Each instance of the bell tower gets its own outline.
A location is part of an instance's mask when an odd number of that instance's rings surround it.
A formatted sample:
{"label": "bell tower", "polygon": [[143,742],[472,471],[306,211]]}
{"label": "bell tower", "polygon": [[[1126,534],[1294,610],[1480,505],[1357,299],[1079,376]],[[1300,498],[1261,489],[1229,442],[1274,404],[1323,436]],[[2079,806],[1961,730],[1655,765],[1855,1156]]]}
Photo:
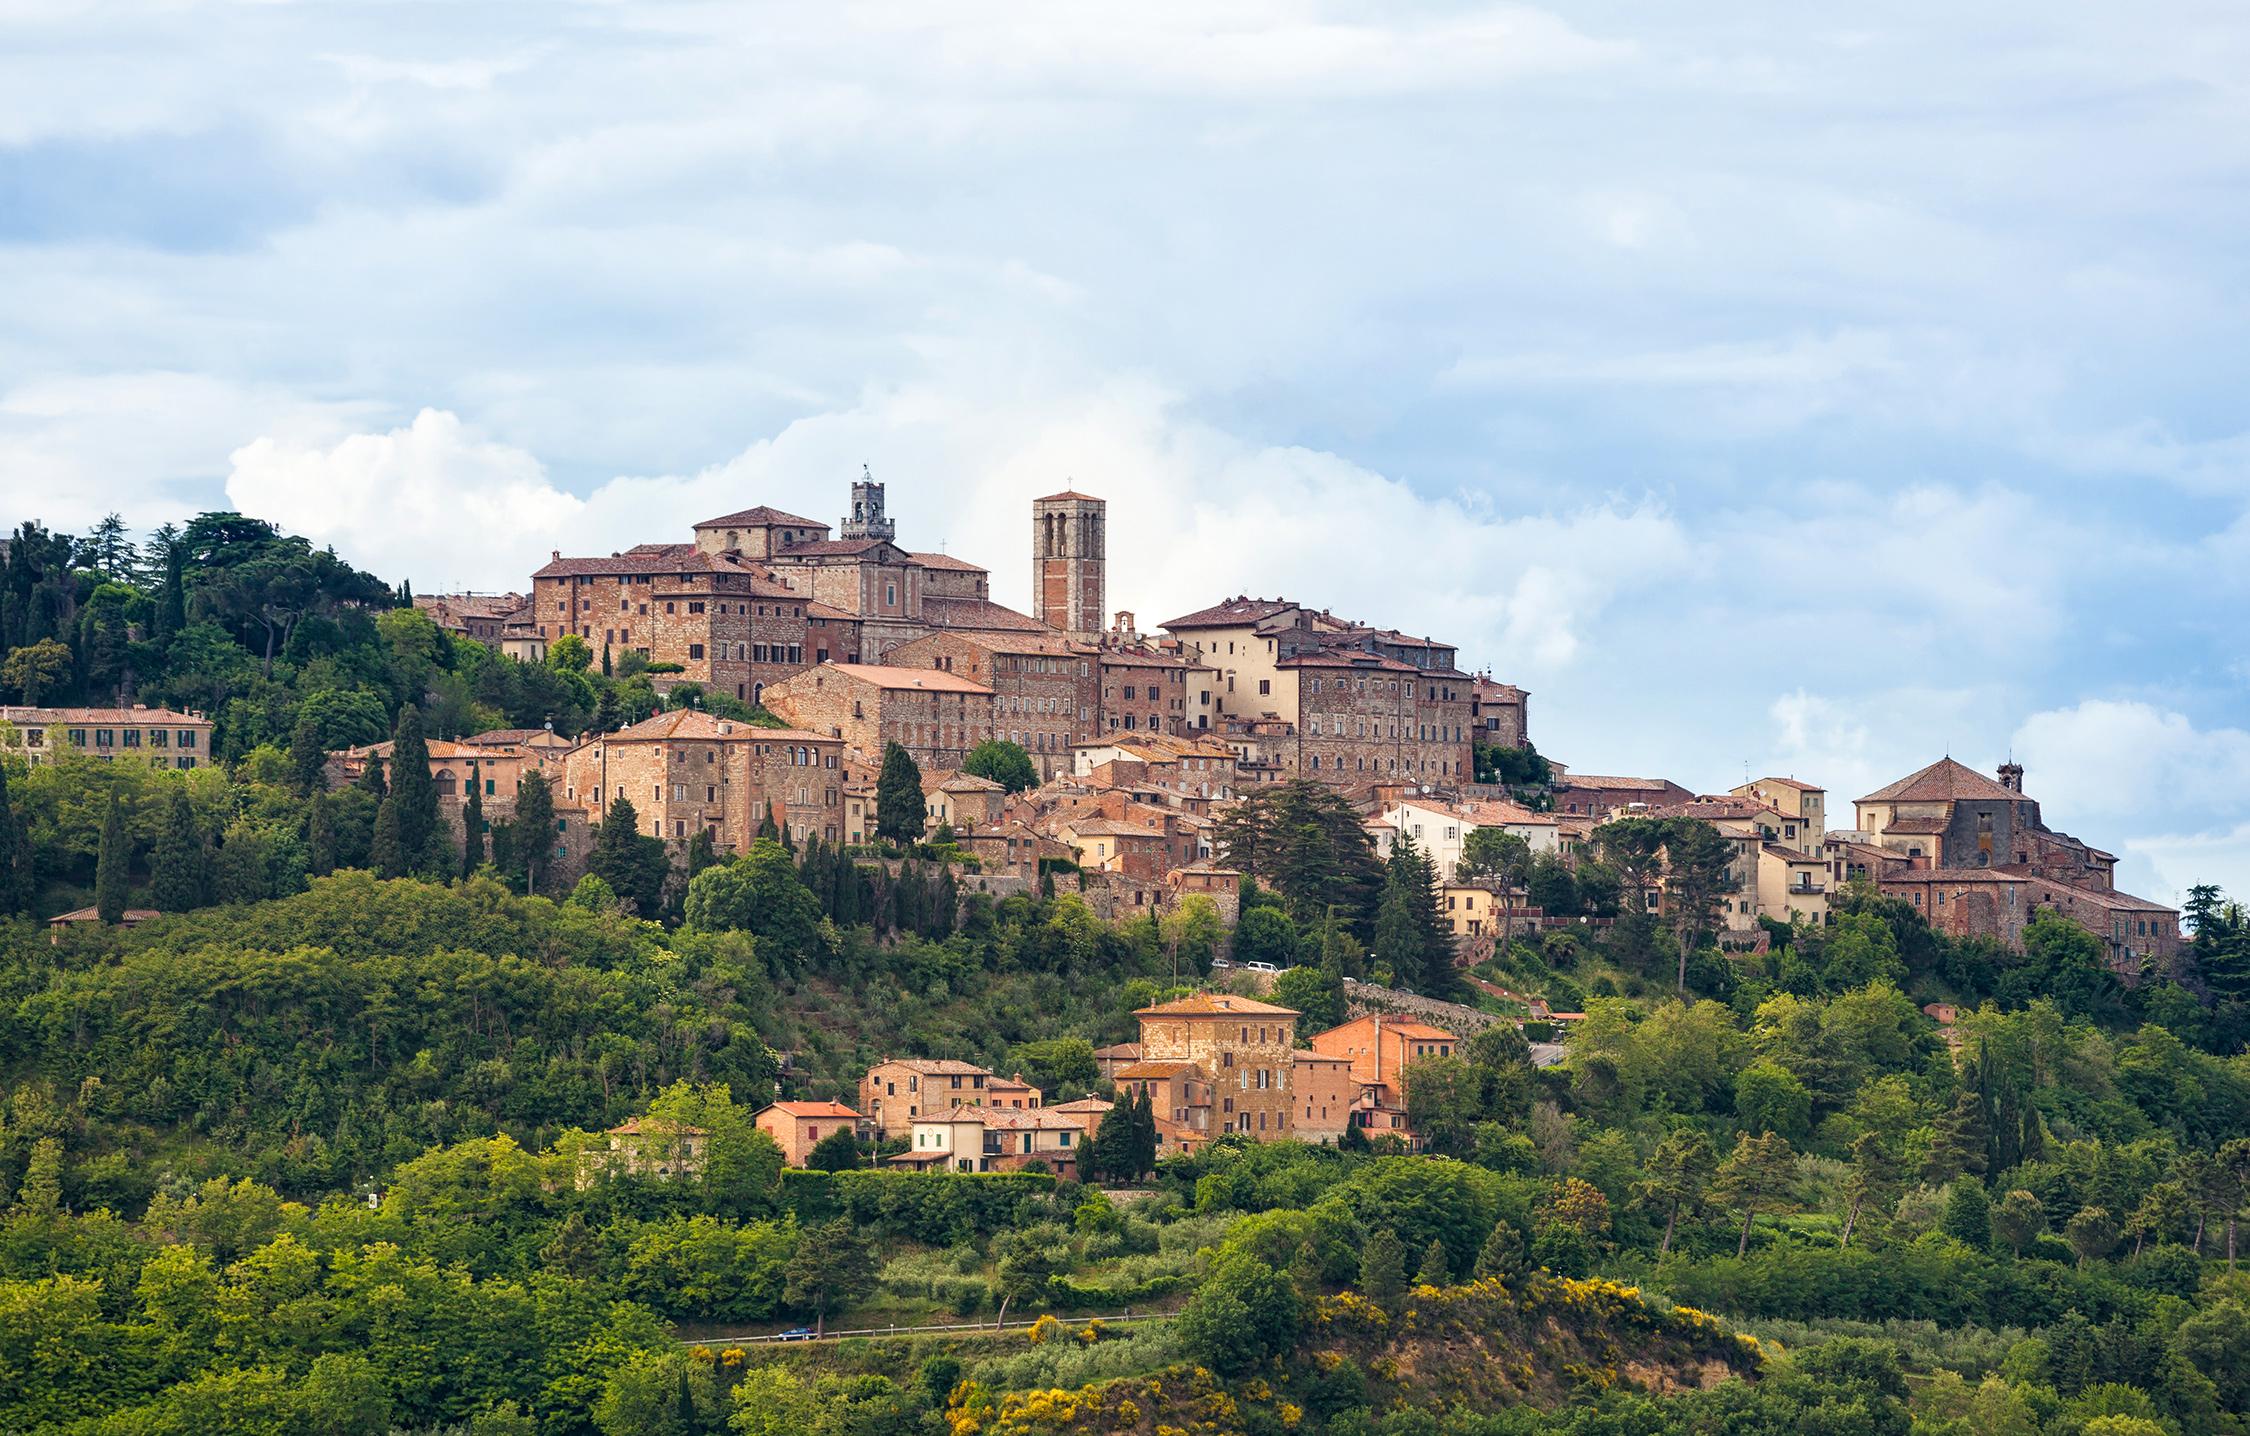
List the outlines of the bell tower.
{"label": "bell tower", "polygon": [[852,483],[851,510],[840,531],[840,537],[847,540],[868,539],[895,541],[895,521],[886,517],[884,511],[884,484],[873,480],[867,467],[863,465],[863,479]]}
{"label": "bell tower", "polygon": [[1073,635],[1097,638],[1105,620],[1106,502],[1069,489],[1034,501],[1034,562],[1033,615],[1045,624]]}

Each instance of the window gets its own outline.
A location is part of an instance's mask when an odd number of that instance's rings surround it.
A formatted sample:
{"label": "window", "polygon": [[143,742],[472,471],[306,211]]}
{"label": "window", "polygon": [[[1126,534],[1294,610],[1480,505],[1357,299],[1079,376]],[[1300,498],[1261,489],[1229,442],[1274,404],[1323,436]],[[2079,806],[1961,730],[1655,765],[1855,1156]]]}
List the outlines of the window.
{"label": "window", "polygon": [[1260,695],[1266,695],[1270,694],[1270,680],[1263,679],[1258,680],[1258,691]]}
{"label": "window", "polygon": [[704,655],[704,645],[697,643],[691,643],[688,647],[688,654],[691,659],[701,659]]}
{"label": "window", "polygon": [[179,735],[178,747],[182,749],[190,749],[196,747],[196,734],[192,731],[182,731]]}

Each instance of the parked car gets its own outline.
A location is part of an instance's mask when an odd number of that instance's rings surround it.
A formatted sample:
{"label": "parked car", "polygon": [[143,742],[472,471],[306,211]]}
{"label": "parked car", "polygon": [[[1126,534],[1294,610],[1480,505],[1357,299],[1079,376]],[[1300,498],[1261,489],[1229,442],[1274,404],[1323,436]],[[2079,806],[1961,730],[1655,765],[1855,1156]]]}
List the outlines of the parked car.
{"label": "parked car", "polygon": [[776,1339],[784,1341],[814,1340],[817,1334],[814,1328],[801,1326],[780,1332]]}
{"label": "parked car", "polygon": [[1272,974],[1278,973],[1280,970],[1274,963],[1262,961],[1251,961],[1243,965],[1247,970],[1257,972]]}

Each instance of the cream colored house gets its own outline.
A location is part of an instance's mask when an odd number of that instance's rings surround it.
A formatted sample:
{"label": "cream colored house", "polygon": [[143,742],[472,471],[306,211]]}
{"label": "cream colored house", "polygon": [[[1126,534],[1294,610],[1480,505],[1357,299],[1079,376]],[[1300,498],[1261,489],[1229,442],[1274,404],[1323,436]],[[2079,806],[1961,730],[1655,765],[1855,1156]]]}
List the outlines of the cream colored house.
{"label": "cream colored house", "polygon": [[1432,862],[1441,882],[1454,879],[1469,835],[1481,827],[1496,827],[1523,839],[1535,855],[1555,852],[1560,848],[1559,824],[1553,815],[1534,812],[1513,803],[1498,801],[1451,802],[1433,798],[1410,798],[1387,808],[1378,820],[1381,828],[1369,827],[1376,837],[1379,856],[1386,858],[1397,833],[1405,833]]}

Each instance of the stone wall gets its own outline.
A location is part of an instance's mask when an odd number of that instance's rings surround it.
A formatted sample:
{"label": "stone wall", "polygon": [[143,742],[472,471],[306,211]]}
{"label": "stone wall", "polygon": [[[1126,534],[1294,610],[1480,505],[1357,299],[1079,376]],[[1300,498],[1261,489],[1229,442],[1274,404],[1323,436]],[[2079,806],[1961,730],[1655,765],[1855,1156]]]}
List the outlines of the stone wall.
{"label": "stone wall", "polygon": [[1476,1008],[1347,978],[1344,983],[1347,1016],[1356,1017],[1373,1012],[1402,1014],[1423,1020],[1464,1038],[1477,1032],[1512,1020]]}

